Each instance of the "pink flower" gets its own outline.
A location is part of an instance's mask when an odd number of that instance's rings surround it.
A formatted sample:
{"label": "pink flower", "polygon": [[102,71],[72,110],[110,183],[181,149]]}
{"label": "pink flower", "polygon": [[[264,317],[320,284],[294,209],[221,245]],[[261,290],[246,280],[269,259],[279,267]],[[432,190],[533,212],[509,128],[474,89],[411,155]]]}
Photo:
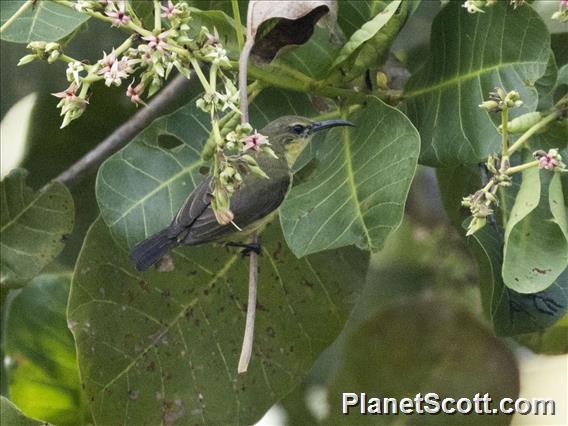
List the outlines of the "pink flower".
{"label": "pink flower", "polygon": [[61,92],[51,94],[56,97],[62,99],[58,104],[58,108],[62,108],[61,116],[62,115],[66,114],[68,111],[76,109],[77,110],[81,110],[85,108],[88,103],[87,100],[77,96],[76,93],[79,87],[75,82],[72,82],[69,87],[65,90]]}
{"label": "pink flower", "polygon": [[568,8],[568,0],[560,0],[560,7],[563,8]]}
{"label": "pink flower", "polygon": [[160,6],[163,11],[163,12],[160,17],[166,17],[170,19],[181,12],[177,10],[175,6],[171,0],[168,0],[168,2],[167,6]]}
{"label": "pink flower", "polygon": [[116,61],[116,56],[114,48],[113,49],[109,55],[108,55],[103,51],[104,56],[102,60],[99,60],[99,63],[102,67],[98,72],[99,75],[103,75],[105,73],[109,71]]}
{"label": "pink flower", "polygon": [[260,134],[255,131],[255,133],[241,140],[244,144],[244,150],[253,150],[258,153],[262,146],[268,144],[268,139],[265,135]]}
{"label": "pink flower", "polygon": [[166,49],[170,47],[164,40],[171,35],[171,30],[168,30],[161,33],[157,35],[158,36],[153,35],[142,37],[143,40],[148,41],[148,46],[150,49],[154,49],[160,52],[162,52]]}
{"label": "pink flower", "polygon": [[539,160],[539,168],[548,170],[552,170],[560,165],[560,162],[555,158],[547,154],[547,155],[542,156]]}
{"label": "pink flower", "polygon": [[144,86],[143,83],[138,84],[137,86],[133,86],[134,82],[133,82],[128,86],[126,94],[129,98],[130,96],[131,101],[137,105],[139,104],[143,104],[143,102],[141,98],[141,94],[142,94],[144,90]]}
{"label": "pink flower", "polygon": [[114,2],[109,0],[108,3],[107,9],[104,13],[109,17],[113,19],[112,26],[117,26],[126,25],[130,21],[130,17],[126,13],[126,0],[120,0],[118,8]]}

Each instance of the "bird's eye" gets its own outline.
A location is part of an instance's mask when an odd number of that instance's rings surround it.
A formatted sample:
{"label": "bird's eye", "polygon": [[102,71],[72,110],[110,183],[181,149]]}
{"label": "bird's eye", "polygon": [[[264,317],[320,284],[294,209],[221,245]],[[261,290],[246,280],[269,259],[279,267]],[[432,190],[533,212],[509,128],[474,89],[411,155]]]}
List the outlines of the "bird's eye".
{"label": "bird's eye", "polygon": [[306,128],[302,125],[300,124],[296,124],[292,126],[291,129],[293,132],[299,135],[303,133],[305,129]]}

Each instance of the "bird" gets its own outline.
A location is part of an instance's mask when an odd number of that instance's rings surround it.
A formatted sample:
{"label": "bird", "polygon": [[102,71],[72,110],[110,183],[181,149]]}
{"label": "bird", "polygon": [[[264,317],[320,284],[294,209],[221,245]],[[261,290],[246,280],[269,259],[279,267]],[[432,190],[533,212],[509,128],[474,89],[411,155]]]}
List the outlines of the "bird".
{"label": "bird", "polygon": [[[209,175],[197,185],[184,202],[169,226],[138,243],[130,252],[129,256],[138,271],[144,272],[157,262],[170,250],[180,245],[198,245],[213,242],[225,241],[235,236],[244,237],[261,228],[272,218],[290,190],[293,178],[292,167],[315,133],[338,126],[355,126],[350,121],[339,119],[316,121],[301,116],[283,116],[272,121],[259,131],[268,138],[270,146],[276,155],[259,154],[256,159],[259,166],[266,174],[269,179],[249,172],[244,178],[241,187],[233,195],[230,202],[230,209],[234,216],[232,222],[224,225],[219,223],[211,205],[214,177]],[[253,250],[259,254],[260,249],[258,244],[244,244],[229,242],[225,245],[244,247],[244,254]]]}

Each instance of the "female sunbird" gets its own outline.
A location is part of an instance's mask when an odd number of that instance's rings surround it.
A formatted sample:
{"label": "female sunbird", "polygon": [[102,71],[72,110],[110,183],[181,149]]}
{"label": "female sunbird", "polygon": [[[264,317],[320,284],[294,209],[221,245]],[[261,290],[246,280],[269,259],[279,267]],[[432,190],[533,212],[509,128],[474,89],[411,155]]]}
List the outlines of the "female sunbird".
{"label": "female sunbird", "polygon": [[[233,222],[225,225],[219,224],[211,206],[211,194],[213,187],[213,176],[208,176],[192,191],[169,226],[136,245],[130,253],[130,257],[135,263],[138,271],[144,271],[161,259],[167,251],[181,244],[194,245],[217,241],[233,234],[237,233],[243,236],[259,228],[281,204],[292,185],[292,175],[291,168],[314,134],[318,131],[338,126],[354,126],[351,122],[339,119],[315,122],[307,118],[295,116],[283,116],[269,123],[259,132],[267,137],[277,158],[262,154],[257,157],[258,164],[269,178],[262,177],[252,173],[247,174],[243,180],[242,188],[236,192],[231,199],[230,207],[234,217]],[[244,231],[238,231],[236,225]]]}

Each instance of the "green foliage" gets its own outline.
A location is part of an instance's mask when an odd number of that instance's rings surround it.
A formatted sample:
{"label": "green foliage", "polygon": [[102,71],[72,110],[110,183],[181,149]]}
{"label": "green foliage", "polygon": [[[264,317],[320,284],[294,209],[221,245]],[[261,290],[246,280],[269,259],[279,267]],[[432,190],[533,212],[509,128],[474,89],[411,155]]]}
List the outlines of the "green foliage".
{"label": "green foliage", "polygon": [[15,169],[0,183],[1,207],[1,244],[2,248],[0,257],[1,263],[1,284],[6,285],[14,285],[18,283],[24,283],[36,275],[59,254],[63,247],[65,238],[73,230],[74,216],[73,200],[67,188],[60,183],[54,182],[37,192],[26,186],[27,171],[20,169]]}
{"label": "green foliage", "polygon": [[[434,392],[442,398],[451,397],[458,399],[466,395],[489,393],[492,398],[517,397],[519,390],[518,373],[512,353],[500,342],[462,306],[447,299],[433,299],[425,295],[415,300],[406,300],[386,305],[375,314],[361,323],[349,336],[345,342],[346,348],[352,348],[344,356],[328,391],[329,404],[336,409],[341,406],[342,391],[365,389],[368,395],[400,399],[420,393],[424,396],[429,392]],[[412,415],[366,416],[359,417],[356,424],[397,424],[401,417],[412,425],[420,418],[420,424],[479,424],[478,416],[457,416],[453,415],[427,416],[416,413]],[[358,414],[358,406],[347,416],[333,416],[329,424],[353,424],[353,417]],[[505,415],[484,417],[483,424],[504,425],[510,423]],[[408,366],[402,376],[396,365]]]}
{"label": "green foliage", "polygon": [[[53,1],[40,0],[33,7],[29,7],[25,12],[16,18],[6,30],[2,32],[1,39],[7,41],[18,43],[28,43],[34,41],[58,41],[70,34],[89,19],[89,17],[76,11],[60,5]],[[0,24],[3,25],[18,12],[25,3],[32,3],[28,0],[10,0],[8,1],[3,1],[0,10]]]}
{"label": "green foliage", "polygon": [[406,86],[405,103],[409,117],[419,130],[422,142],[420,163],[440,167],[448,167],[460,164],[473,164],[499,150],[500,137],[495,130],[495,125],[489,113],[479,111],[478,106],[495,87],[506,85],[507,90],[517,89],[524,103],[523,107],[516,110],[515,114],[520,115],[535,109],[538,102],[537,92],[533,84],[545,74],[549,58],[550,36],[543,22],[530,7],[512,9],[504,2],[498,2],[484,13],[469,15],[459,1],[451,1],[440,13],[433,22],[431,41],[431,58],[426,67],[412,77]]}
{"label": "green foliage", "polygon": [[509,336],[540,331],[552,325],[565,315],[568,309],[568,268],[549,286],[543,291],[532,294],[521,294],[506,286],[503,282],[502,274],[503,254],[503,239],[501,227],[487,226],[473,235],[479,247],[476,254],[480,271],[480,288],[484,310],[493,327],[496,334],[502,336]]}
{"label": "green foliage", "polygon": [[[315,385],[325,390],[330,409],[322,424],[417,422],[436,425],[444,422],[508,424],[502,416],[437,417],[346,417],[337,414],[341,391],[360,391],[375,396],[400,397],[429,392],[456,397],[488,392],[494,399],[519,395],[517,362],[501,336],[508,336],[539,353],[556,354],[567,352],[568,273],[567,174],[539,169],[530,152],[557,148],[567,161],[568,121],[556,104],[568,90],[566,33],[549,35],[547,18],[527,4],[514,8],[503,0],[475,15],[468,14],[461,0],[420,5],[420,1],[340,0],[337,28],[315,28],[310,40],[300,46],[288,46],[299,34],[272,34],[278,45],[287,45],[270,63],[249,63],[250,123],[258,131],[274,118],[293,114],[321,120],[343,117],[356,125],[317,135],[294,166],[294,184],[275,221],[262,232],[255,340],[251,364],[246,375],[236,375],[247,305],[248,262],[236,250],[214,244],[176,249],[145,274],[135,271],[126,249],[168,225],[188,195],[212,168],[203,146],[221,146],[211,134],[222,108],[206,114],[195,105],[203,90],[194,85],[168,111],[102,164],[96,179],[74,189],[75,204],[83,210],[75,240],[101,210],[84,241],[80,255],[73,244],[62,264],[54,262],[73,226],[73,201],[66,187],[55,181],[36,192],[26,185],[26,171],[16,170],[2,182],[2,353],[8,356],[6,378],[14,405],[2,397],[3,424],[39,424],[22,414],[58,424],[253,424],[274,404],[283,399],[291,424],[323,420],[314,410],[308,414],[304,401]],[[90,80],[76,93],[90,105],[80,123],[73,123],[64,133],[51,131],[54,115],[45,114],[45,98],[69,84],[64,73],[8,77],[22,97],[29,86],[41,93],[33,116],[32,145],[23,165],[33,171],[27,185],[40,187],[105,137],[135,110],[124,96],[129,78],[102,100],[99,68],[90,68]],[[228,104],[216,76],[237,77],[239,55],[233,6],[238,8],[245,25],[247,1],[190,0],[192,19],[187,39],[181,27],[154,56],[176,72],[171,59],[185,57],[182,71],[202,70],[201,84]],[[176,26],[167,18],[156,24],[154,2],[133,0],[130,4],[144,23],[141,31],[136,21],[109,32],[109,17],[90,25],[57,59],[73,62],[77,56],[88,69],[113,48],[153,48],[141,38]],[[1,8],[2,40],[22,43],[71,37],[89,17],[73,9],[73,3],[41,0],[10,22],[25,1],[6,2]],[[533,110],[553,118],[513,154],[506,151],[520,134],[513,134],[509,143],[498,133],[499,115],[478,108],[495,87],[518,92],[523,105],[501,114],[508,121]],[[486,226],[465,241],[439,215],[443,208],[463,238],[461,199],[485,186],[497,171],[513,186],[496,188]],[[417,162],[435,166],[443,207],[428,169],[416,175]],[[533,165],[522,173],[507,175],[506,156],[514,167]],[[478,164],[490,155],[496,160],[484,177]],[[294,31],[311,35],[313,21],[301,23]],[[209,66],[211,52],[223,58],[221,67]],[[409,39],[420,41],[416,53],[408,52]],[[70,292],[68,268],[77,256]],[[201,26],[211,30],[206,43]],[[37,275],[46,269],[65,273]],[[429,53],[425,42],[431,25]]]}
{"label": "green foliage", "polygon": [[25,288],[18,293],[11,302],[5,327],[6,333],[4,337],[5,354],[10,360],[7,370],[10,397],[27,416],[42,419],[58,426],[84,424],[89,421],[90,415],[83,400],[77,365],[74,341],[68,327],[66,316],[66,308],[71,278],[70,274],[45,274],[37,277]]}
{"label": "green foliage", "polygon": [[505,238],[503,272],[503,279],[506,286],[520,293],[537,293],[549,287],[568,266],[568,236],[567,213],[559,174],[552,174],[548,171],[543,171],[533,168],[523,172],[521,185],[508,219],[505,230]]}
{"label": "green foliage", "polygon": [[1,423],[5,425],[16,426],[29,426],[46,425],[46,423],[35,420],[25,416],[15,405],[6,398],[4,396],[0,396],[0,409]]}
{"label": "green foliage", "polygon": [[[403,207],[410,184],[415,172],[419,146],[419,138],[415,129],[404,115],[375,98],[370,98],[367,107],[349,117],[355,125],[355,129],[330,131],[316,154],[317,166],[309,180],[293,188],[281,208],[281,221],[287,243],[296,255],[302,256],[324,250],[352,244],[368,250],[379,250],[389,233],[399,225],[402,219]],[[384,164],[385,167],[376,168],[376,164]]]}
{"label": "green foliage", "polygon": [[363,280],[368,257],[353,249],[329,252],[299,260],[287,249],[277,225],[272,225],[263,235],[263,253],[260,257],[262,284],[259,291],[254,358],[247,374],[238,376],[236,371],[243,327],[248,263],[237,252],[212,246],[177,249],[173,252],[170,267],[141,274],[135,271],[126,253],[114,244],[104,223],[100,219],[91,228],[76,267],[69,304],[68,316],[77,343],[79,363],[96,424],[108,424],[119,419],[128,424],[172,422],[176,418],[176,424],[211,423],[254,423],[278,399],[282,397],[301,381],[317,356],[337,335],[347,314],[346,300],[351,284]]}
{"label": "green foliage", "polygon": [[363,74],[368,70],[384,63],[388,54],[392,42],[406,21],[407,13],[407,3],[396,0],[390,3],[371,20],[366,23],[352,35],[350,39],[343,47],[333,64],[331,74],[327,80],[334,81],[339,80],[350,81]]}

